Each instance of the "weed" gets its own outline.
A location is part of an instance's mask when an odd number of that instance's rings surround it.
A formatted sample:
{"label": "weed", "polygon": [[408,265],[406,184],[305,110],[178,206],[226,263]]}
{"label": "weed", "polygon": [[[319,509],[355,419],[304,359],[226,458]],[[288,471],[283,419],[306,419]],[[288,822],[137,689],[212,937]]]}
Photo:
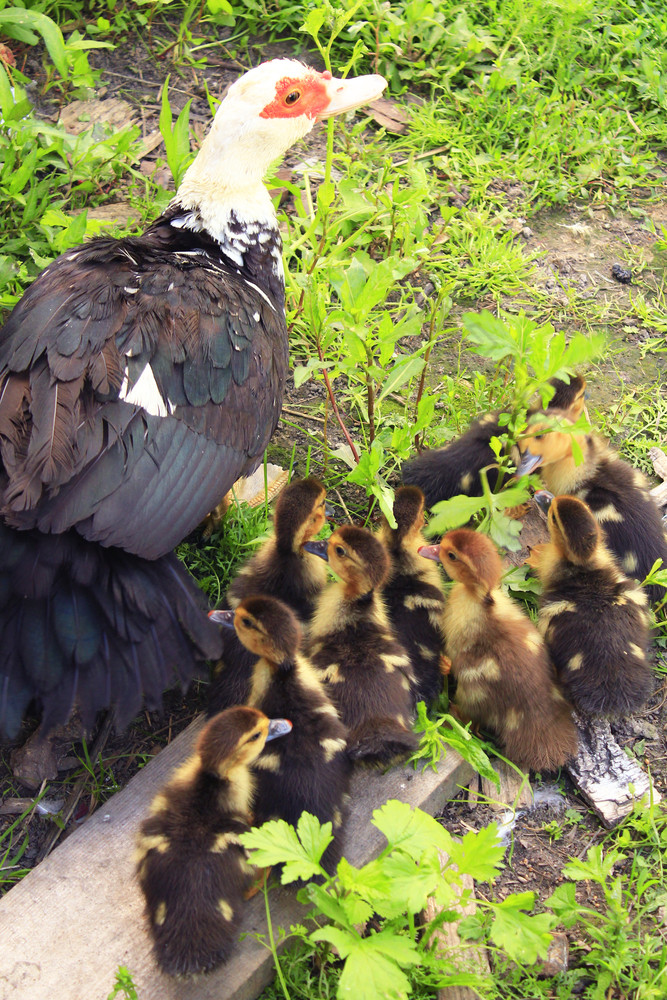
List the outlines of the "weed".
{"label": "weed", "polygon": [[120,966],[117,970],[113,989],[106,1000],[116,1000],[120,997],[123,1000],[138,1000],[138,996],[131,972],[125,966]]}

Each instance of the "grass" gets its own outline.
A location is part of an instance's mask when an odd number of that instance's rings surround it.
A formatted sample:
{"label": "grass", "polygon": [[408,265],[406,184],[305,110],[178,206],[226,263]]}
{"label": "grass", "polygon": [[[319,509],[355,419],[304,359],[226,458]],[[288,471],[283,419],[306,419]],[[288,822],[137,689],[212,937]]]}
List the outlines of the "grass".
{"label": "grass", "polygon": [[[0,254],[0,308],[8,309],[47,262],[100,228],[86,216],[86,209],[125,197],[139,215],[133,229],[154,217],[172,194],[138,171],[141,155],[137,128],[112,132],[98,125],[74,137],[42,115],[75,96],[91,96],[103,80],[89,41],[124,46],[136,31],[146,59],[180,88],[218,71],[217,58],[256,63],[270,40],[330,53],[335,69],[384,72],[390,82],[390,97],[405,104],[412,122],[405,136],[370,135],[364,121],[338,123],[326,166],[292,178],[280,217],[286,232],[287,300],[296,383],[318,390],[300,406],[325,421],[325,431],[295,417],[282,426],[303,445],[289,464],[340,487],[354,515],[368,515],[367,501],[387,507],[399,465],[418,441],[438,445],[464,430],[471,418],[494,407],[517,405],[516,360],[535,378],[530,343],[510,367],[493,347],[475,355],[460,316],[486,307],[502,317],[505,329],[516,329],[522,308],[530,320],[572,333],[605,334],[610,345],[599,363],[587,362],[593,421],[634,465],[651,472],[648,449],[667,440],[667,405],[660,391],[667,367],[666,234],[650,217],[666,193],[667,28],[662,0],[487,0],[470,6],[457,0],[347,1],[308,8],[302,2],[165,0],[154,2],[44,0],[30,7],[59,24],[46,53],[42,21],[28,29],[21,14],[0,21],[18,65],[0,70],[0,203],[6,228]],[[562,894],[539,902],[567,925],[575,942],[571,971],[557,978],[540,978],[530,963],[507,963],[496,948],[490,998],[649,998],[665,996],[665,943],[658,916],[667,894],[662,866],[667,837],[664,811],[654,805],[605,836],[598,853],[570,865]],[[218,535],[184,543],[178,551],[214,604],[220,604],[230,576],[268,528],[268,511],[235,508]],[[582,288],[566,273],[547,272],[539,240],[521,235],[525,226],[549,232],[573,222],[590,226],[604,242],[604,281]],[[341,973],[336,963],[315,963],[313,947],[282,960],[290,997],[334,997]],[[187,159],[189,109],[170,117],[165,87],[161,121],[169,166],[177,176]],[[0,869],[8,884],[22,877],[27,838],[20,817],[0,830]],[[90,773],[90,794],[105,796],[117,783],[114,759],[91,760],[82,752],[82,770]],[[633,285],[616,287],[608,275],[612,259],[633,270]],[[566,244],[579,274],[589,248],[584,235]],[[427,1000],[435,992],[416,970],[411,976],[412,995]],[[352,447],[330,448],[328,437],[345,437],[333,414],[338,404]],[[135,996],[130,973],[121,969],[112,996]],[[559,840],[568,820],[552,823],[542,836]],[[285,997],[284,987],[273,986],[264,998]],[[618,234],[605,238],[602,221]]]}

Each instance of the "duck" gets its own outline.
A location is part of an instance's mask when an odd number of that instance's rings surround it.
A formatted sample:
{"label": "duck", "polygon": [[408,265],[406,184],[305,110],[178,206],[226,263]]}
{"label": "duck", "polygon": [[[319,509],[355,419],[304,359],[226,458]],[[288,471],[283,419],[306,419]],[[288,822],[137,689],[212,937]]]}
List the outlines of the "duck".
{"label": "duck", "polygon": [[586,504],[574,496],[552,496],[542,491],[538,501],[548,512],[549,543],[536,547],[530,559],[542,584],[538,627],[544,638],[566,696],[578,712],[589,715],[623,716],[642,708],[653,689],[653,674],[647,658],[650,625],[647,595],[635,580],[625,574],[603,540],[600,526]]}
{"label": "duck", "polygon": [[263,750],[266,742],[290,733],[290,720],[270,719],[253,707],[235,706],[209,719],[198,739],[194,754],[180,767],[152,801],[149,815],[141,824],[137,837],[135,859],[137,878],[144,897],[146,914],[156,962],[162,971],[173,976],[189,976],[210,971],[228,960],[238,937],[245,897],[253,887],[254,871],[241,844],[240,835],[250,829],[255,781],[250,767]]}
{"label": "duck", "polygon": [[[272,201],[262,179],[269,166],[320,121],[378,98],[386,83],[379,75],[340,80],[290,59],[276,59],[254,67],[231,86],[171,205],[139,236],[98,237],[65,252],[37,276],[0,329],[0,515],[2,551],[0,629],[0,731],[15,736],[31,701],[42,710],[42,728],[65,722],[76,703],[87,719],[111,705],[120,727],[141,709],[159,707],[162,691],[177,678],[184,684],[220,651],[219,629],[207,620],[193,581],[170,553],[226,494],[236,480],[257,467],[280,416],[288,359],[281,239]],[[31,567],[15,576],[13,565]]]}
{"label": "duck", "polygon": [[444,646],[443,618],[445,598],[441,575],[437,566],[421,557],[418,550],[427,544],[422,532],[425,522],[424,512],[425,500],[423,492],[416,486],[401,486],[396,489],[393,508],[396,527],[392,528],[384,517],[378,535],[388,551],[390,559],[390,571],[381,591],[393,629],[408,654],[415,679],[412,691],[414,702],[423,701],[429,706],[439,695],[443,687],[443,673],[442,669]]}
{"label": "duck", "polygon": [[[227,589],[225,604],[234,610],[244,597],[259,594],[278,597],[290,607],[302,623],[307,622],[313,613],[316,598],[326,584],[327,570],[323,561],[305,550],[304,543],[319,533],[331,512],[326,503],[326,489],[316,477],[293,480],[284,487],[277,499],[273,521],[274,533],[242,567]],[[207,713],[211,715],[232,705],[245,703],[248,699],[255,657],[243,644],[234,631],[225,629],[222,634],[223,650],[209,689]],[[208,614],[213,621],[219,620],[216,609]],[[223,615],[221,621],[226,624],[227,616]]]}
{"label": "duck", "polygon": [[[480,471],[486,468],[489,486],[494,492],[498,481],[497,458],[490,444],[492,437],[498,437],[506,432],[506,425],[500,423],[501,411],[494,411],[473,422],[465,433],[443,448],[425,451],[403,465],[401,475],[403,484],[417,486],[424,491],[426,506],[430,508],[436,503],[458,495],[481,496],[483,492]],[[554,378],[550,382],[554,392],[548,403],[548,409],[568,410],[575,422],[584,410],[586,382],[581,375],[572,375],[568,384],[562,379]],[[537,403],[530,412],[536,412]]]}
{"label": "duck", "polygon": [[300,652],[301,626],[294,612],[281,600],[265,595],[250,595],[241,600],[234,611],[227,612],[227,624],[232,624],[240,641],[256,658],[248,704],[268,715],[285,715],[293,722],[293,730],[289,740],[279,741],[255,760],[253,767],[256,782],[255,817],[257,824],[272,819],[282,819],[295,826],[304,810],[315,816],[322,823],[332,823],[333,839],[324,852],[320,863],[332,875],[342,855],[342,836],[348,801],[352,764],[347,752],[348,732],[330,698],[321,679],[305,655]]}
{"label": "duck", "polygon": [[560,689],[543,638],[525,613],[501,589],[502,563],[497,548],[488,536],[463,527],[446,533],[438,544],[421,549],[422,556],[439,560],[454,584],[447,598],[444,619],[447,655],[451,660],[451,673],[456,682],[456,707],[461,718],[477,727],[492,731],[505,755],[524,770],[551,771],[564,765],[577,754],[578,743],[571,708]]}
{"label": "duck", "polygon": [[407,651],[395,636],[380,592],[389,572],[389,556],[382,542],[368,530],[352,525],[337,527],[328,540],[306,542],[306,548],[326,560],[338,580],[330,584],[321,594],[309,626],[306,652],[349,731],[348,752],[353,760],[381,766],[390,764],[415,751],[418,741],[410,727],[413,716],[413,692],[416,682]]}
{"label": "duck", "polygon": [[[566,495],[576,497],[585,503],[602,529],[606,545],[616,558],[622,571],[641,582],[648,574],[657,559],[662,559],[663,567],[667,567],[667,538],[660,510],[651,497],[649,485],[643,474],[621,459],[605,439],[593,433],[579,433],[564,429],[573,422],[571,416],[566,410],[549,411],[549,420],[535,419],[519,443],[521,459],[516,476],[522,476],[538,468],[545,489],[555,496]],[[659,605],[667,594],[667,589],[656,584],[646,587],[651,603]]]}

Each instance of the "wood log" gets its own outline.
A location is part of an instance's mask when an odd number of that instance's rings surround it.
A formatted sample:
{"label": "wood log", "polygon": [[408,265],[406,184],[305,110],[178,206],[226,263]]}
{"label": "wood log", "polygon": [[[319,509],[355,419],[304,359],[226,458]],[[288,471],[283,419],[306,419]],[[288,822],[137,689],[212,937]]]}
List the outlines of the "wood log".
{"label": "wood log", "polygon": [[[490,975],[490,966],[485,948],[477,945],[463,946],[459,937],[457,928],[460,921],[444,923],[432,932],[432,937],[435,941],[438,952],[447,957],[456,956],[455,963],[459,972],[474,973],[484,976]],[[437,1000],[477,1000],[480,994],[475,988],[462,986],[451,986],[438,989]],[[476,909],[474,894],[474,882],[470,875],[462,874],[460,889],[453,887],[460,900],[464,890],[469,890],[470,894],[468,902],[460,908],[461,918],[474,914]],[[424,912],[425,921],[433,921],[442,911],[442,907],[431,897]],[[439,850],[441,869],[445,869],[449,862],[448,856]]]}
{"label": "wood log", "polygon": [[493,766],[500,779],[500,789],[495,784],[485,777],[481,777],[482,795],[490,808],[496,811],[502,811],[507,809],[528,808],[533,807],[534,797],[528,775],[518,772],[516,768],[499,759]]}
{"label": "wood log", "polygon": [[605,719],[592,719],[573,712],[579,739],[579,752],[575,760],[566,766],[573,781],[606,827],[611,828],[619,823],[643,797],[651,795],[654,802],[660,802],[660,793],[651,784],[649,777],[641,768],[636,760],[627,756],[612,734],[609,721]]}

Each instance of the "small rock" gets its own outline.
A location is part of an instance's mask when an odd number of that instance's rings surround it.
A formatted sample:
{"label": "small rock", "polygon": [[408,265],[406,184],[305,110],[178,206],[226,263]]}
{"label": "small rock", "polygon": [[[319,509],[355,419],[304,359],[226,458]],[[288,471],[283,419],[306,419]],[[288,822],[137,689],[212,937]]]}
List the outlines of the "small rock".
{"label": "small rock", "polygon": [[528,226],[524,226],[521,231],[521,235],[526,239],[532,237],[533,233],[532,229]]}
{"label": "small rock", "polygon": [[611,268],[611,274],[614,279],[620,283],[625,284],[630,284],[632,281],[632,271],[624,268],[619,263],[614,263]]}
{"label": "small rock", "polygon": [[13,775],[21,784],[30,789],[36,789],[40,787],[43,781],[56,779],[58,775],[57,761],[52,742],[48,739],[43,739],[33,734],[24,745],[12,751],[10,758],[10,764]]}
{"label": "small rock", "polygon": [[543,960],[540,966],[539,975],[547,977],[551,977],[566,972],[568,968],[569,952],[569,942],[566,933],[558,932],[554,934],[548,949],[547,959]]}

